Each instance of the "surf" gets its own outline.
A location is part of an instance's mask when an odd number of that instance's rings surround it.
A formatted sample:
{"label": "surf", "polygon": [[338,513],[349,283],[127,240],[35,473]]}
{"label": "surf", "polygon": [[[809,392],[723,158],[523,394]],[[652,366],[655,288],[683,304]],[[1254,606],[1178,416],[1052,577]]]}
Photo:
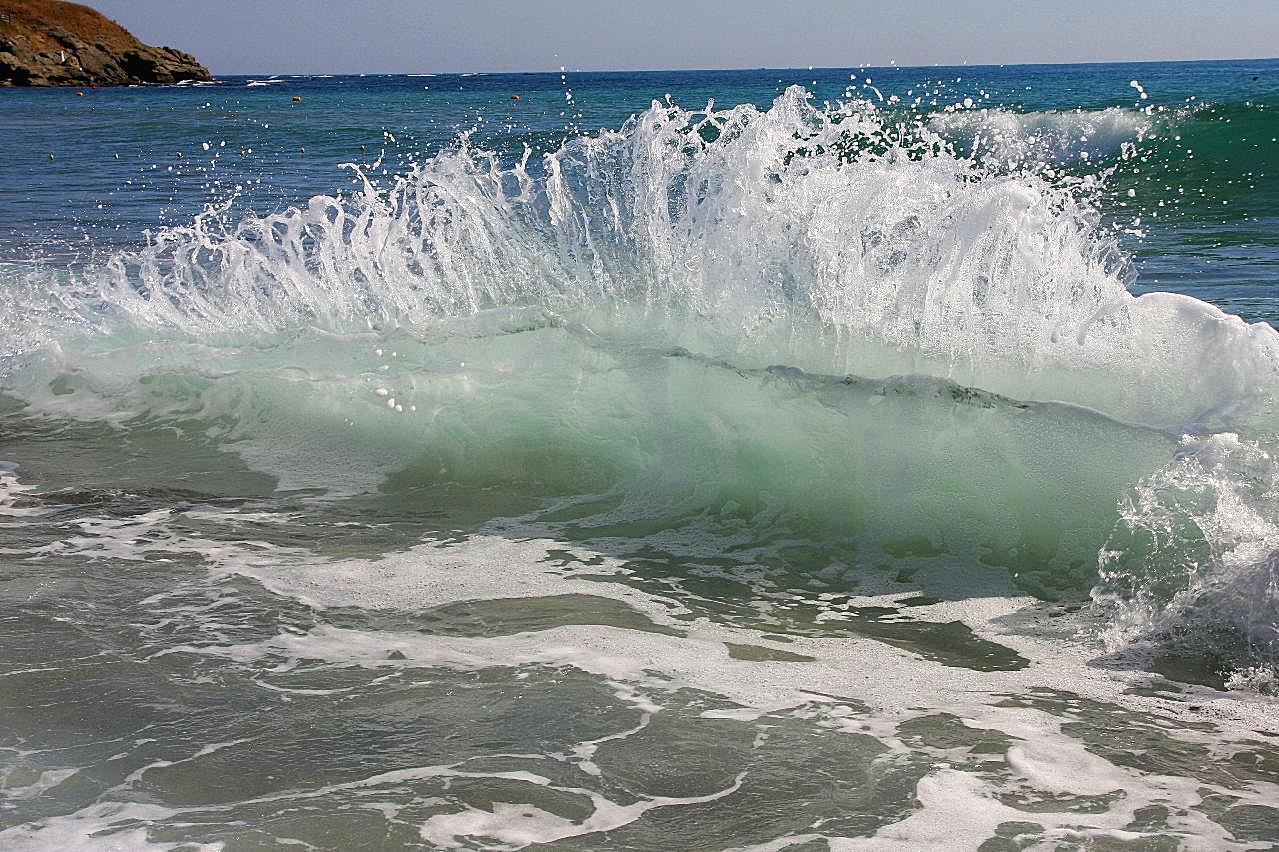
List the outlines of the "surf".
{"label": "surf", "polygon": [[[1128,292],[1133,270],[1084,188],[1044,167],[1092,150],[1046,143],[988,163],[945,134],[948,120],[908,117],[863,100],[821,106],[794,87],[769,106],[687,109],[658,101],[616,130],[574,137],[540,158],[527,149],[515,161],[463,139],[389,177],[379,161],[347,164],[358,187],[270,215],[229,216],[230,203],[153,235],[148,245],[59,271],[10,267],[1,314],[8,327],[0,388],[30,417],[198,432],[285,488],[357,493],[409,481],[516,490],[547,500],[605,501],[581,523],[603,530],[645,519],[776,537],[846,540],[864,562],[956,559],[1007,574],[1021,589],[1044,598],[1091,599],[1099,611],[1118,612],[1113,647],[1188,637],[1187,622],[1231,625],[1249,665],[1274,661],[1273,528],[1211,521],[1236,502],[1258,519],[1273,517],[1267,489],[1243,485],[1273,453],[1279,335],[1184,295]],[[1109,146],[1147,126],[1140,114],[1106,111],[1090,117]],[[1005,131],[1050,140],[1070,138],[1079,119],[1045,116]],[[1175,515],[1179,540],[1139,534]]]}

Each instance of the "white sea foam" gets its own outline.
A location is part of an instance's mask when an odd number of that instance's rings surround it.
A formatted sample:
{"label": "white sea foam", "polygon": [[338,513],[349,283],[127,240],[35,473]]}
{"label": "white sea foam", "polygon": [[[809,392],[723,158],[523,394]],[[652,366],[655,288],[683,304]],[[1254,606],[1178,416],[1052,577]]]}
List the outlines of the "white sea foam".
{"label": "white sea foam", "polygon": [[[531,672],[573,670],[598,679],[639,719],[604,736],[585,739],[554,757],[598,778],[597,752],[609,741],[640,735],[686,690],[725,699],[699,718],[761,723],[764,734],[782,719],[801,719],[828,737],[870,737],[885,750],[877,765],[930,761],[916,782],[911,812],[858,838],[817,827],[809,834],[788,834],[758,849],[827,838],[834,849],[910,848],[983,842],[1014,821],[1023,840],[1043,844],[1149,839],[1171,833],[1224,849],[1248,849],[1210,816],[1210,801],[1228,800],[1238,807],[1271,807],[1279,787],[1264,780],[1232,785],[1226,776],[1188,765],[1180,775],[1124,763],[1126,748],[1089,742],[1078,721],[1102,712],[1130,714],[1150,749],[1209,746],[1224,760],[1255,745],[1256,731],[1269,727],[1271,707],[1261,700],[1202,690],[1185,695],[1131,693],[1140,676],[1087,665],[1093,644],[1014,625],[1034,602],[996,583],[979,596],[971,574],[944,558],[927,560],[917,579],[925,592],[967,591],[915,610],[924,622],[963,621],[984,638],[1012,647],[1034,662],[1028,668],[977,673],[860,636],[792,636],[784,644],[765,630],[687,616],[680,599],[631,586],[625,553],[595,552],[582,544],[546,539],[540,513],[493,522],[484,535],[418,545],[373,559],[331,559],[297,548],[191,533],[191,522],[239,528],[263,522],[260,511],[194,506],[124,519],[84,517],[60,556],[154,559],[164,552],[201,555],[213,569],[211,589],[228,589],[231,576],[253,578],[281,600],[297,600],[315,613],[421,613],[449,604],[576,594],[621,601],[637,615],[632,627],[592,624],[553,625],[479,636],[320,623],[310,627],[282,626],[266,638],[235,639],[212,627],[155,650],[150,663],[163,668],[173,659],[205,658],[260,674],[249,682],[286,698],[345,693],[269,683],[270,678],[312,666],[379,673],[486,672],[516,679]],[[631,825],[652,812],[728,801],[750,776],[749,769],[725,785],[689,796],[641,792],[624,798],[544,772],[460,763],[401,767],[244,799],[163,807],[132,802],[152,774],[256,742],[238,738],[192,745],[188,754],[147,761],[98,800],[76,811],[0,832],[6,848],[129,848],[150,842],[146,827],[184,826],[241,808],[294,808],[356,791],[403,800],[404,790],[425,781],[500,780],[503,798],[483,808],[452,799],[414,825],[423,839],[436,847],[465,846],[485,837],[502,849],[582,837]],[[966,729],[1010,738],[1002,752],[984,754],[979,772],[967,745],[904,743],[903,723],[949,713]],[[730,554],[742,564],[741,580],[765,553],[672,534],[632,543],[637,547],[659,544],[684,559]],[[166,606],[166,592],[144,605],[164,635],[167,623],[200,623],[201,611]],[[582,802],[582,815],[572,819],[540,805],[537,790],[563,794]],[[742,660],[731,654],[731,645],[749,645],[798,655],[798,659]],[[1131,828],[1152,807],[1169,811],[1167,829]],[[893,597],[848,597],[846,606],[892,605]],[[405,805],[374,802],[403,822]],[[1035,705],[1041,695],[1055,695],[1064,708]],[[36,778],[34,786],[55,784],[66,775]],[[199,598],[210,611],[228,598]],[[578,562],[552,559],[570,549]],[[1098,703],[1092,711],[1069,704]]]}
{"label": "white sea foam", "polygon": [[[1184,437],[1176,459],[1139,483],[1122,505],[1121,523],[1100,556],[1101,581],[1093,597],[1115,617],[1105,636],[1112,649],[1119,649],[1140,638],[1200,638],[1203,633],[1229,628],[1251,646],[1251,658],[1273,670],[1279,659],[1279,469],[1273,454],[1255,441],[1244,441],[1231,432],[1202,438]],[[1252,679],[1240,675],[1236,684],[1254,683]],[[1270,681],[1262,676],[1253,685],[1268,685]]]}
{"label": "white sea foam", "polygon": [[[537,632],[485,638],[362,632],[325,627],[306,634],[284,633],[261,643],[188,649],[247,662],[270,656],[374,667],[410,664],[469,667],[510,664],[564,664],[616,681],[645,684],[647,690],[687,687],[710,690],[758,713],[800,706],[838,683],[856,683],[858,695],[890,719],[917,705],[962,707],[989,716],[982,701],[962,697],[973,688],[973,671],[926,660],[873,639],[793,636],[784,649],[816,658],[813,662],[737,661],[728,654],[726,642],[774,646],[765,629],[746,629],[688,617],[679,597],[642,592],[626,582],[625,554],[594,553],[583,546],[534,537],[537,527],[518,525],[451,544],[431,543],[374,560],[248,559],[227,550],[219,570],[254,578],[273,592],[317,608],[354,607],[364,610],[418,611],[457,602],[577,594],[619,600],[659,627],[677,632],[643,632],[613,627],[565,626]],[[1100,648],[1087,638],[1068,638],[1010,626],[1034,602],[1007,585],[991,585],[985,597],[972,597],[973,578],[948,559],[920,567],[924,592],[951,598],[914,611],[918,618],[931,622],[962,621],[983,637],[1015,649],[1037,662],[1033,668],[982,673],[980,692],[1020,694],[1034,687],[1049,687],[1158,712],[1182,712],[1183,700],[1125,695],[1126,677],[1085,664]],[[1243,734],[1259,722],[1265,706],[1209,693],[1204,696],[1222,724]],[[576,569],[551,567],[547,553],[558,548],[572,550],[581,561]],[[892,605],[891,597],[849,601],[848,606]],[[763,553],[739,552],[743,570]],[[1189,729],[1179,734],[1199,743],[1201,735]],[[1024,752],[1028,772],[1037,753]],[[1018,733],[1031,742],[1038,734],[1029,730]],[[706,555],[723,552],[707,542]]]}
{"label": "white sea foam", "polygon": [[[832,732],[876,736],[901,757],[913,750],[899,741],[898,724],[941,708],[959,716],[968,729],[999,732],[1013,738],[997,772],[960,771],[967,748],[934,750],[932,768],[915,787],[920,809],[866,838],[830,837],[834,848],[913,848],[949,844],[972,845],[992,836],[1003,823],[1036,823],[1027,835],[1043,842],[1080,842],[1099,838],[1138,840],[1157,832],[1130,829],[1139,810],[1161,804],[1176,809],[1172,830],[1224,849],[1247,848],[1199,810],[1207,794],[1229,795],[1241,804],[1266,806],[1279,792],[1275,784],[1255,783],[1247,789],[1225,788],[1200,778],[1158,774],[1107,760],[1062,727],[1073,716],[997,701],[998,696],[1029,695],[1046,688],[1097,701],[1122,701],[1127,712],[1152,714],[1161,736],[1188,744],[1247,742],[1253,727],[1266,724],[1267,706],[1202,694],[1221,730],[1206,732],[1198,722],[1181,729],[1174,718],[1188,712],[1183,698],[1131,695],[1127,678],[1087,666],[1075,645],[1004,632],[993,615],[977,628],[1032,655],[1038,665],[1019,671],[975,673],[929,662],[867,639],[793,637],[785,649],[814,658],[809,662],[733,660],[725,642],[771,643],[757,631],[671,617],[668,601],[607,582],[577,580],[536,557],[554,542],[479,539],[446,546],[431,546],[379,560],[247,569],[280,594],[298,597],[313,606],[350,606],[412,610],[453,600],[576,592],[612,595],[622,589],[628,604],[682,635],[597,626],[563,626],[488,638],[320,627],[303,633],[287,631],[260,642],[179,646],[164,653],[208,655],[251,666],[291,668],[304,660],[390,671],[404,667],[478,670],[499,667],[571,667],[606,680],[649,713],[660,714],[669,695],[686,688],[730,698],[741,709],[710,713],[707,718],[757,719],[765,713],[798,713]],[[570,822],[530,804],[509,803],[484,811],[468,808],[428,819],[421,835],[435,845],[449,846],[478,835],[496,837],[507,849],[621,827],[654,807],[679,807],[730,794],[732,787],[706,797],[680,799],[646,798],[625,808],[585,789],[558,787],[590,798],[593,816]],[[833,685],[868,706],[857,710],[828,695]],[[1037,802],[1032,820],[1008,799]],[[789,842],[828,837],[818,832],[784,838]],[[973,621],[971,609],[957,601],[953,611]],[[1077,811],[1077,797],[1091,797],[1086,814]],[[591,572],[617,570],[607,558]],[[489,586],[494,575],[508,580],[505,588]],[[474,558],[484,571],[457,562]],[[1025,604],[1010,600],[1005,613]]]}
{"label": "white sea foam", "polygon": [[996,108],[968,109],[933,114],[928,119],[928,126],[946,137],[961,142],[965,150],[1005,164],[1016,165],[1058,164],[1085,159],[1099,160],[1120,151],[1124,143],[1140,140],[1152,127],[1151,117],[1142,112],[1116,107],[1100,110],[1021,112]]}
{"label": "white sea foam", "polygon": [[42,513],[41,507],[34,505],[24,505],[24,497],[34,490],[29,484],[22,483],[17,475],[19,467],[16,463],[0,460],[0,516],[7,516],[16,518],[37,515]]}

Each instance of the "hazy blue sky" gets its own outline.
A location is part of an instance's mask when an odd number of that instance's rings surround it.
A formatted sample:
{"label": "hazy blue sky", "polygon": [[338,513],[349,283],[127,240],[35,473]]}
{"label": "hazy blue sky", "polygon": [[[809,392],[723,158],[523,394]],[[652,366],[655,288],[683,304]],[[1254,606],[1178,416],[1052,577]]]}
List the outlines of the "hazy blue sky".
{"label": "hazy blue sky", "polygon": [[216,73],[275,73],[412,72],[597,69],[838,66],[899,64],[908,65],[1269,57],[1279,54],[1279,0],[881,0],[845,3],[840,0],[543,0],[539,3],[505,0],[85,0],[148,41],[191,51]]}

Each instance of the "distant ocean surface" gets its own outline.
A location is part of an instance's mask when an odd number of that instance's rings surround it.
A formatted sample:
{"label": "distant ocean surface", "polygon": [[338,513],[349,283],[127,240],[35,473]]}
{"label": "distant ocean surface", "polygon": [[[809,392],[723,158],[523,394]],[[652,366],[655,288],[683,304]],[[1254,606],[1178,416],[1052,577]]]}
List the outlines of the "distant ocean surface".
{"label": "distant ocean surface", "polygon": [[9,849],[1094,849],[1263,849],[1279,843],[1279,76],[1279,59],[1205,63],[474,75],[243,77],[169,88],[0,90],[0,848]]}

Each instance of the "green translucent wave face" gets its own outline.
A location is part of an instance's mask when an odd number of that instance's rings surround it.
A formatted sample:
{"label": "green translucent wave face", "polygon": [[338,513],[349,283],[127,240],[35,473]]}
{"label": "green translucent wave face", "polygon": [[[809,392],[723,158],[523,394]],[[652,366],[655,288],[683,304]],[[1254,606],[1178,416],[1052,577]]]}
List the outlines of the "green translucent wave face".
{"label": "green translucent wave face", "polygon": [[578,522],[586,530],[664,518],[673,523],[697,518],[762,539],[786,535],[850,542],[868,565],[902,557],[948,555],[1010,571],[1022,587],[1040,594],[1083,593],[1095,578],[1097,550],[1116,521],[1116,498],[1168,458],[1173,443],[1160,432],[1126,425],[1072,405],[1022,402],[928,377],[869,379],[735,365],[656,340],[612,339],[559,323],[523,327],[506,319],[497,329],[434,337],[302,335],[267,346],[222,347],[172,343],[71,354],[30,373],[20,392],[31,415],[111,422],[129,434],[173,430],[211,440],[290,489],[411,492],[418,488],[489,489],[546,498],[614,494],[616,498]]}

